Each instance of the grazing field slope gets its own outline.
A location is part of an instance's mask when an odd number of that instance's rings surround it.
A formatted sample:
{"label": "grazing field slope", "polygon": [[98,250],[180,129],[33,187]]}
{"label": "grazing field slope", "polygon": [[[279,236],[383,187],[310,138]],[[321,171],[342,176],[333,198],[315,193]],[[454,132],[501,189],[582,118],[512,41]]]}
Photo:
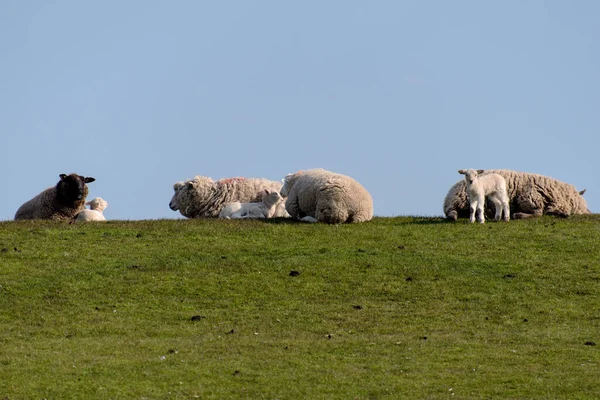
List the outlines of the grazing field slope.
{"label": "grazing field slope", "polygon": [[374,218],[371,222],[349,225],[302,224],[284,220],[185,220],[113,221],[80,225],[38,221],[0,222],[0,399],[50,398],[140,398],[159,399],[216,398],[280,399],[509,398],[598,398],[600,385],[600,214],[564,219],[545,217],[533,220],[478,224],[417,217]]}

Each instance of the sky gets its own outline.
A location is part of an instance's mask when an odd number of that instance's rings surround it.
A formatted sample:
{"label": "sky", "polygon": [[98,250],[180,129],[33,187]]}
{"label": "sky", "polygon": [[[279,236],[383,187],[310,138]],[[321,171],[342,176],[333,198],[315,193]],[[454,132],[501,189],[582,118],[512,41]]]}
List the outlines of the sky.
{"label": "sky", "polygon": [[20,205],[59,181],[59,174],[77,173],[97,179],[89,185],[88,199],[98,196],[108,201],[105,218],[123,220],[184,218],[168,208],[175,182],[203,174],[215,179],[243,176],[280,180],[288,173],[311,168],[323,168],[353,177],[373,195],[375,216],[441,216],[445,194],[461,177],[457,169],[509,169],[546,175],[588,190],[585,195],[590,211],[600,213],[600,50],[600,2],[593,0],[420,1],[306,0],[301,2],[263,1],[130,0],[126,1],[25,0],[0,2],[0,187],[0,220],[11,220]]}

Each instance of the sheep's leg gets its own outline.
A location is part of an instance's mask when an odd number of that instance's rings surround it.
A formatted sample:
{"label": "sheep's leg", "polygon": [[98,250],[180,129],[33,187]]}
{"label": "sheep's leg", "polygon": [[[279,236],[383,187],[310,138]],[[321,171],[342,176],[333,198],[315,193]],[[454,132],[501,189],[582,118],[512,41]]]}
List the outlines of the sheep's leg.
{"label": "sheep's leg", "polygon": [[476,200],[470,203],[470,223],[474,223],[475,222],[475,218],[476,210],[478,205]]}
{"label": "sheep's leg", "polygon": [[484,205],[484,202],[480,202],[482,203],[479,203],[477,208],[478,220],[481,224],[485,223],[484,208],[483,203]]}
{"label": "sheep's leg", "polygon": [[501,219],[502,211],[502,203],[498,196],[495,194],[488,196],[494,205],[495,211],[494,221],[498,221]]}

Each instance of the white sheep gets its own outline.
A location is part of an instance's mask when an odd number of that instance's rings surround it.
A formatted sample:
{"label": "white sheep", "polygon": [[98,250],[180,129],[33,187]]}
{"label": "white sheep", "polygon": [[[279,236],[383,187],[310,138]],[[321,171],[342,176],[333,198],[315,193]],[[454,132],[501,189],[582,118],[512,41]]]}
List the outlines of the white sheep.
{"label": "white sheep", "polygon": [[470,222],[474,224],[477,212],[477,218],[480,223],[485,223],[484,208],[486,198],[489,198],[495,206],[495,220],[498,221],[504,213],[504,221],[510,220],[509,200],[506,187],[506,181],[501,175],[492,173],[484,175],[479,175],[484,173],[484,170],[476,170],[472,169],[464,170],[460,169],[457,173],[465,175],[466,189],[470,204]]}
{"label": "white sheep", "polygon": [[[501,169],[499,170],[486,170],[483,174],[495,173],[505,177],[513,219],[519,219],[547,215],[553,215],[563,217],[574,215],[591,213],[583,196],[585,190],[579,191],[572,185],[547,176],[531,173]],[[462,179],[450,188],[444,200],[443,210],[448,219],[455,220],[469,215],[469,203],[466,191],[466,181]]]}
{"label": "white sheep", "polygon": [[348,222],[352,223],[368,221],[373,218],[373,201],[368,191],[355,180],[347,176],[322,169],[311,169],[287,175],[283,180],[283,186],[281,190],[281,195],[287,197],[286,204],[286,209],[292,218],[309,222],[323,222],[335,224]]}
{"label": "white sheep", "polygon": [[[192,179],[178,182],[173,185],[174,194],[168,206],[174,211],[179,211],[182,215],[188,218],[218,217],[221,211],[227,204],[235,202],[260,202],[264,189],[280,191],[281,183],[260,178],[228,178],[215,181],[209,177],[201,176],[196,176]],[[278,206],[273,217],[287,217],[287,212]]]}
{"label": "white sheep", "polygon": [[219,215],[219,218],[233,219],[254,218],[270,218],[274,216],[277,207],[282,201],[283,199],[278,190],[270,190],[264,189],[262,200],[261,202],[251,202],[247,203],[233,202],[225,206]]}
{"label": "white sheep", "polygon": [[90,206],[90,209],[86,209],[82,211],[77,215],[76,220],[77,222],[98,221],[107,221],[102,211],[108,207],[108,202],[98,196],[85,204]]}
{"label": "white sheep", "polygon": [[79,212],[85,208],[85,200],[88,193],[87,183],[95,182],[95,178],[82,176],[73,173],[68,175],[64,174],[59,174],[60,180],[56,185],[43,191],[19,207],[15,215],[15,220],[30,219],[47,219],[63,221],[71,221]]}

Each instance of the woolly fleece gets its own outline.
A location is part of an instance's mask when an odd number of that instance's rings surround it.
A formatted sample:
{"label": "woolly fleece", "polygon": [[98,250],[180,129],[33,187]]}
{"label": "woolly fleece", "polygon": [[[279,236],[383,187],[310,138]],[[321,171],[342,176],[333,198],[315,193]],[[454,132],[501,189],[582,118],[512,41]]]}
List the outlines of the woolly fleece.
{"label": "woolly fleece", "polygon": [[301,219],[307,216],[315,218],[317,221],[334,224],[363,222],[371,220],[373,216],[373,203],[372,198],[368,191],[355,180],[347,176],[322,169],[311,169],[294,173],[285,177],[285,184],[287,193],[281,193],[287,196],[286,209],[292,218]]}

